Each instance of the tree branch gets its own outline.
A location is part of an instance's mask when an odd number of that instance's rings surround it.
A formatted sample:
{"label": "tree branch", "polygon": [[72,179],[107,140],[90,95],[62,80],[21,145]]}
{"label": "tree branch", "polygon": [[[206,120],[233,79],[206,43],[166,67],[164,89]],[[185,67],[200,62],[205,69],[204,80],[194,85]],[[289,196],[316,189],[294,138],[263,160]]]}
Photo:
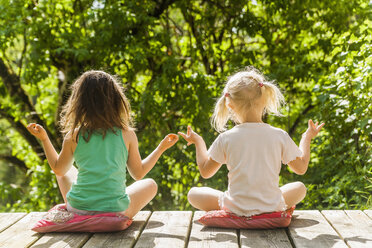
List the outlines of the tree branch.
{"label": "tree branch", "polygon": [[205,51],[203,47],[202,41],[197,30],[195,26],[195,21],[192,15],[188,13],[187,14],[187,10],[182,9],[182,12],[185,20],[189,25],[191,29],[192,33],[195,38],[197,47],[201,54],[203,63],[206,70],[207,74],[211,74],[212,70],[211,70],[209,61]]}
{"label": "tree branch", "polygon": [[42,161],[46,158],[44,152],[44,151],[41,145],[38,141],[37,138],[32,135],[22,123],[18,120],[16,121],[14,117],[7,113],[4,108],[0,108],[0,116],[6,119],[10,123],[12,127],[16,129],[21,136],[29,143],[34,151],[39,157]]}
{"label": "tree branch", "polygon": [[12,156],[0,154],[0,159],[10,163],[16,166],[22,171],[27,174],[28,168],[24,162],[24,161],[21,160],[14,156]]}
{"label": "tree branch", "polygon": [[305,108],[298,116],[291,127],[289,129],[288,133],[291,137],[293,135],[299,123],[306,113],[308,113],[310,110],[314,108],[314,105],[311,104]]}
{"label": "tree branch", "polygon": [[148,14],[153,17],[158,17],[172,4],[176,2],[176,0],[164,0],[160,1],[154,1],[157,3],[154,9],[153,13]]}
{"label": "tree branch", "polygon": [[[41,125],[45,128],[53,144],[56,148],[60,148],[59,144],[55,142],[57,140],[55,136],[49,130],[44,120],[41,119],[30,100],[30,99],[21,86],[20,77],[12,72],[6,65],[0,57],[0,76],[9,94],[14,102],[13,103],[21,106],[21,111],[32,113],[30,116],[32,120]],[[13,115],[11,119],[14,119]]]}

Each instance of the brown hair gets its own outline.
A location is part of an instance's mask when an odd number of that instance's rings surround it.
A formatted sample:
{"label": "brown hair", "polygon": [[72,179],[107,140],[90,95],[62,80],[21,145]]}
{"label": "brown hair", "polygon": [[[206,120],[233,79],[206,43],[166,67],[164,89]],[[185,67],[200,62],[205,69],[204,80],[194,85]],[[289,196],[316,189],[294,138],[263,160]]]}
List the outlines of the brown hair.
{"label": "brown hair", "polygon": [[132,121],[130,111],[130,104],[123,92],[123,88],[113,76],[103,71],[96,71],[92,70],[84,73],[74,82],[71,88],[72,92],[67,102],[64,106],[61,112],[61,119],[60,124],[62,128],[62,132],[65,134],[69,132],[74,133],[76,128],[78,135],[81,131],[85,140],[89,141],[91,134],[95,131],[101,131],[104,138],[107,130],[112,130],[116,127],[126,130],[132,130]]}

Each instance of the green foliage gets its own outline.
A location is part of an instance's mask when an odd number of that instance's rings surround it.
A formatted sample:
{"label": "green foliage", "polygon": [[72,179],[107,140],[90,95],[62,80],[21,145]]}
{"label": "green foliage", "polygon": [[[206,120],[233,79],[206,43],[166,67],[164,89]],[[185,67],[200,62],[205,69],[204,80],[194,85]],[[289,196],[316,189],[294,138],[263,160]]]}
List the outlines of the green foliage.
{"label": "green foliage", "polygon": [[[132,106],[142,157],[148,155],[168,132],[184,131],[189,124],[203,136],[209,146],[217,135],[209,123],[215,100],[221,93],[228,75],[249,65],[257,66],[271,80],[275,80],[284,92],[287,104],[283,110],[284,118],[268,116],[264,119],[272,125],[285,129],[298,142],[309,118],[324,121],[326,125],[320,137],[312,143],[311,165],[306,175],[299,177],[283,166],[281,184],[297,180],[304,181],[308,188],[308,195],[299,208],[372,208],[371,122],[371,4],[362,0],[336,1],[227,1],[143,0],[139,1],[59,0],[28,1],[24,0],[0,0],[0,155],[2,159],[0,175],[1,211],[45,210],[62,201],[55,179],[46,162],[39,143],[24,133],[24,126],[31,121],[43,122],[57,148],[61,146],[62,137],[58,128],[59,113],[69,94],[69,85],[84,71],[91,69],[102,69],[121,77]],[[192,186],[208,186],[223,190],[227,187],[227,170],[224,166],[213,178],[206,180],[201,178],[196,166],[194,149],[181,141],[174,147],[167,151],[149,174],[159,184],[159,194],[150,204],[149,209],[190,209],[186,196]]]}
{"label": "green foliage", "polygon": [[[314,90],[317,95],[317,103],[320,107],[317,114],[320,119],[327,120],[327,137],[322,137],[322,145],[319,149],[318,158],[319,168],[322,172],[318,180],[313,181],[317,193],[311,192],[311,196],[318,198],[320,194],[322,201],[317,204],[325,208],[333,207],[346,208],[356,208],[371,207],[371,200],[372,190],[371,186],[372,160],[371,144],[372,124],[372,107],[370,103],[372,88],[372,50],[371,42],[372,38],[371,21],[366,19],[357,29],[355,33],[346,32],[334,41],[335,46],[331,53],[332,59],[331,74],[321,78]],[[309,208],[312,202],[308,202]]]}

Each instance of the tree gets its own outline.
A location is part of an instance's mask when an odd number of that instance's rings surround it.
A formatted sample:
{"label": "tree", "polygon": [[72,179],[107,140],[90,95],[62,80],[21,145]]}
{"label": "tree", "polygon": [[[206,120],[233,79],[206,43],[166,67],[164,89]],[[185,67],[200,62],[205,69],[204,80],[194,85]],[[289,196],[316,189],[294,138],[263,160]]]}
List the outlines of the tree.
{"label": "tree", "polygon": [[[248,65],[253,65],[262,70],[269,79],[275,79],[284,91],[288,103],[284,111],[286,118],[265,117],[270,124],[284,128],[297,140],[305,127],[307,119],[314,116],[331,123],[337,120],[337,125],[330,124],[316,144],[312,156],[314,172],[319,167],[325,172],[320,177],[311,172],[304,177],[310,187],[319,189],[310,193],[311,202],[303,207],[326,207],[327,203],[335,207],[342,201],[326,201],[330,194],[342,196],[348,207],[364,206],[367,181],[357,184],[360,198],[350,198],[350,188],[332,191],[321,191],[321,185],[328,185],[331,189],[338,187],[332,180],[334,171],[330,169],[334,158],[334,144],[342,144],[336,154],[345,153],[353,147],[354,154],[363,165],[361,171],[356,171],[345,177],[339,174],[345,181],[371,173],[370,153],[370,122],[370,108],[365,104],[360,110],[364,119],[347,124],[343,123],[356,108],[356,92],[366,98],[369,93],[370,69],[365,70],[354,68],[351,61],[357,58],[360,64],[370,67],[370,60],[366,59],[370,54],[370,5],[364,1],[236,1],[209,0],[203,1],[163,0],[124,1],[62,0],[52,1],[0,0],[0,118],[1,142],[0,159],[17,167],[31,185],[12,190],[3,183],[0,188],[13,196],[7,208],[46,209],[61,199],[57,191],[54,177],[46,163],[42,148],[36,139],[27,132],[25,125],[32,120],[45,126],[55,146],[60,149],[62,139],[58,125],[60,110],[70,93],[69,87],[82,72],[91,69],[102,69],[120,76],[132,105],[142,155],[148,154],[166,133],[185,129],[189,123],[204,136],[209,146],[217,134],[210,127],[209,120],[215,100],[221,93],[226,78],[234,72]],[[180,142],[177,147],[167,152],[150,174],[160,185],[159,195],[153,203],[153,208],[187,208],[186,193],[191,186],[206,184],[225,190],[226,180],[226,167],[211,180],[202,180],[197,171],[194,152]],[[332,89],[326,87],[327,83],[346,79],[351,72],[352,78],[360,78],[352,92],[335,90],[340,98],[345,97],[354,101],[341,115],[324,114],[339,106],[339,102],[331,101]],[[348,64],[343,64],[349,41],[357,39],[355,49],[365,48],[364,56],[347,55]],[[349,142],[350,137],[339,135],[351,130],[354,125],[359,125],[353,142]],[[282,182],[299,179],[284,168]],[[345,67],[348,74],[337,73],[339,67]],[[329,143],[324,142],[330,135],[335,138]],[[351,162],[340,164],[346,170]],[[21,192],[27,195],[19,201]],[[339,133],[332,131],[337,127]],[[318,196],[323,202],[316,201]],[[362,33],[364,38],[358,38]]]}

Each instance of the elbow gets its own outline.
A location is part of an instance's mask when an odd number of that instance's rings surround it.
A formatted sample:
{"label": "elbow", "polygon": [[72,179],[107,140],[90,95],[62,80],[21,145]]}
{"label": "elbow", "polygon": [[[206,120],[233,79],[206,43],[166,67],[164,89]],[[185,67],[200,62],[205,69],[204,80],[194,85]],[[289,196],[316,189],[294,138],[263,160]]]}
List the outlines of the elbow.
{"label": "elbow", "polygon": [[143,179],[144,175],[142,174],[131,174],[132,178],[137,181]]}
{"label": "elbow", "polygon": [[144,176],[132,176],[135,181],[141,180],[143,177]]}
{"label": "elbow", "polygon": [[201,171],[200,170],[200,174],[203,179],[208,179],[212,177],[213,176],[208,173]]}
{"label": "elbow", "polygon": [[135,175],[132,175],[133,179],[137,181],[142,179],[143,177]]}
{"label": "elbow", "polygon": [[303,175],[307,172],[308,166],[307,162],[306,164],[303,164],[300,169],[299,168],[296,172],[296,174],[301,175]]}
{"label": "elbow", "polygon": [[306,173],[307,169],[303,169],[305,170],[296,171],[298,172],[296,174],[300,175],[304,175]]}
{"label": "elbow", "polygon": [[309,161],[309,160],[302,157],[301,157],[297,164],[296,168],[295,173],[299,175],[303,175],[307,172]]}
{"label": "elbow", "polygon": [[53,170],[54,174],[58,177],[62,177],[65,176],[66,173],[65,173],[61,171],[53,169],[55,170]]}

